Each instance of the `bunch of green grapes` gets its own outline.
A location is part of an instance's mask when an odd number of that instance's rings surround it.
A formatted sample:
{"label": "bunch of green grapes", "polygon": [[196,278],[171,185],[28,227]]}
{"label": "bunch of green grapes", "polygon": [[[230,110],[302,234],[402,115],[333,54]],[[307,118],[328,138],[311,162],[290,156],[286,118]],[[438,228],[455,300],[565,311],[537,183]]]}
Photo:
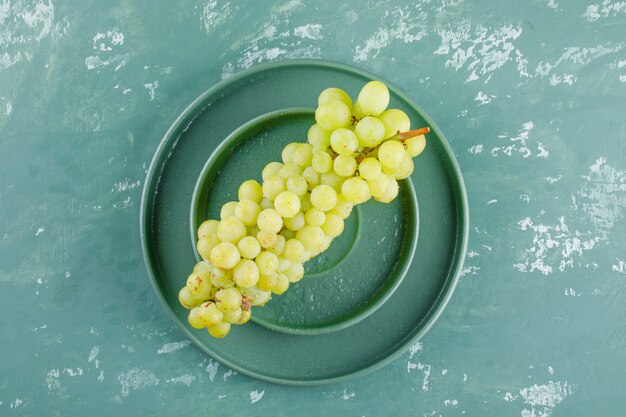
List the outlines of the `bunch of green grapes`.
{"label": "bunch of green grapes", "polygon": [[362,88],[354,105],[346,92],[337,88],[328,88],[320,94],[315,115],[316,123],[309,129],[306,143],[289,143],[282,151],[282,162],[269,162],[262,171],[262,184],[252,179],[240,184],[237,201],[226,202],[221,209],[220,220],[207,220],[198,227],[197,250],[203,260],[196,265],[179,294],[180,303],[189,310],[188,323],[195,328],[206,328],[212,336],[220,338],[228,335],[232,324],[243,324],[250,320],[252,306],[262,306],[271,299],[272,294],[280,295],[304,276],[304,263],[329,248],[333,240],[344,231],[344,223],[354,206],[373,199],[387,204],[398,195],[398,180],[408,178],[414,170],[413,159],[425,149],[428,127],[411,131],[409,117],[399,109],[388,109],[389,91],[381,81],[370,81]]}

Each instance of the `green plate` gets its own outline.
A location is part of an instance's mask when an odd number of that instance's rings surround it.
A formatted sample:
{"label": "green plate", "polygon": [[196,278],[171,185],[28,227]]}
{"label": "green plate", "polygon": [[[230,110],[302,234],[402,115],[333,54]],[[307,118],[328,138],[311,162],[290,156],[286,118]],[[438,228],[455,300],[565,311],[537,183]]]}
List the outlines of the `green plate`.
{"label": "green plate", "polygon": [[409,180],[402,181],[399,197],[389,205],[371,201],[356,208],[346,223],[346,229],[327,252],[306,263],[306,277],[281,296],[275,296],[266,306],[253,308],[253,323],[233,327],[227,338],[219,340],[210,337],[207,332],[190,328],[186,321],[187,311],[178,304],[177,294],[196,261],[194,228],[206,218],[216,218],[223,203],[236,199],[238,185],[247,178],[260,179],[261,169],[267,162],[280,160],[281,148],[288,142],[305,140],[307,131],[313,120],[312,108],[320,91],[331,86],[343,88],[354,97],[364,82],[380,78],[350,66],[318,60],[292,60],[259,65],[232,77],[207,90],[182,113],[167,132],[155,154],[145,182],[141,211],[141,233],[145,260],[154,288],[167,311],[190,340],[221,363],[241,373],[273,382],[294,385],[311,385],[335,382],[371,371],[393,360],[424,335],[441,313],[453,293],[462,265],[467,243],[468,227],[467,199],[460,171],[447,142],[433,121],[405,95],[390,85],[391,107],[400,108],[410,116],[413,127],[431,126],[427,149],[415,162],[415,171]]}

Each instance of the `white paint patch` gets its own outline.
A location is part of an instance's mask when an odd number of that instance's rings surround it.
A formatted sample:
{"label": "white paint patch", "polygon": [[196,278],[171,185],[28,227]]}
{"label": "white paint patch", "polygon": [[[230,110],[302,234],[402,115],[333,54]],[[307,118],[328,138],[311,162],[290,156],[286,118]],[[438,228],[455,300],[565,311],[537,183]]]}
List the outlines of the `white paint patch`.
{"label": "white paint patch", "polygon": [[13,409],[15,409],[19,407],[23,404],[23,401],[21,399],[17,398],[16,399],[13,403],[10,404],[10,408]]}
{"label": "white paint patch", "polygon": [[496,199],[491,199],[493,200],[489,200],[487,203],[487,205],[491,205],[496,203],[499,201]]}
{"label": "white paint patch", "polygon": [[570,86],[574,84],[577,80],[578,79],[575,75],[571,74],[566,74],[566,73],[559,75],[553,73],[550,75],[550,79],[549,81],[551,86],[556,86],[560,84],[566,84]]}
{"label": "white paint patch", "polygon": [[454,399],[451,400],[449,399],[443,401],[443,405],[446,407],[451,407],[449,406],[457,407],[458,405],[458,400]]}
{"label": "white paint patch", "polygon": [[232,14],[232,10],[230,2],[222,2],[220,3],[216,0],[209,0],[204,4],[201,19],[202,24],[207,34],[210,34],[214,32],[228,21]]}
{"label": "white paint patch", "polygon": [[595,236],[590,236],[589,232],[583,233],[577,230],[571,232],[565,221],[565,217],[558,217],[558,224],[548,225],[534,221],[528,216],[517,223],[521,231],[533,232],[532,245],[523,251],[521,262],[514,264],[513,268],[521,272],[529,272],[538,271],[545,275],[553,273],[555,268],[562,272],[569,268],[584,266],[591,266],[591,264],[583,264],[578,258],[583,257],[584,252],[591,251],[602,238]]}
{"label": "white paint patch", "polygon": [[97,378],[97,381],[102,382],[104,379],[104,372],[105,371],[101,370]]}
{"label": "white paint patch", "polygon": [[575,199],[580,205],[582,210],[599,232],[604,236],[620,221],[624,218],[622,212],[626,206],[626,170],[620,170],[608,164],[605,157],[601,157],[590,167],[588,175],[582,175],[584,182]]}
{"label": "white paint patch", "polygon": [[425,37],[428,33],[426,29],[428,21],[428,17],[426,13],[414,7],[404,6],[406,7],[398,7],[386,13],[384,19],[379,25],[375,33],[367,39],[363,45],[356,45],[355,52],[353,58],[354,62],[365,62],[376,58],[380,52],[389,46],[395,41],[401,41],[405,44],[409,44],[420,40]]}
{"label": "white paint patch", "polygon": [[256,390],[249,392],[250,402],[252,404],[253,404],[261,400],[263,397],[265,393],[265,391],[262,391],[260,392]]}
{"label": "white paint patch", "polygon": [[119,70],[127,64],[130,57],[130,53],[117,53],[118,47],[124,44],[124,34],[115,28],[103,32],[99,32],[94,35],[92,39],[92,48],[95,52],[95,55],[88,56],[85,60],[85,64],[88,70],[98,69],[112,65],[115,71]]}
{"label": "white paint patch", "polygon": [[225,383],[227,379],[234,375],[238,375],[237,374],[236,372],[232,370],[228,370],[223,376],[223,380]]}
{"label": "white paint patch", "polygon": [[573,85],[577,80],[577,77],[571,73],[558,73],[554,72],[563,64],[570,70],[573,66],[583,67],[597,59],[606,55],[617,53],[625,47],[623,43],[613,45],[608,43],[603,45],[598,45],[594,47],[567,47],[558,59],[552,62],[548,62],[540,61],[535,68],[535,76],[542,78],[549,77],[550,84],[554,86],[561,84]]}
{"label": "white paint patch", "polygon": [[294,28],[293,33],[294,35],[303,39],[320,40],[322,39],[321,31],[322,27],[321,24],[307,24]]}
{"label": "white paint patch", "polygon": [[38,236],[45,231],[45,229],[43,226],[38,228],[35,234],[35,236]]}
{"label": "white paint patch", "polygon": [[169,354],[184,348],[190,345],[191,341],[185,340],[184,341],[168,343],[164,344],[161,348],[158,349],[157,354]]}
{"label": "white paint patch", "polygon": [[618,259],[617,262],[617,264],[612,265],[612,271],[617,272],[622,274],[626,274],[626,263],[622,260]]}
{"label": "white paint patch", "polygon": [[186,374],[178,377],[172,378],[166,381],[166,382],[176,384],[183,384],[187,386],[187,387],[191,386],[191,385],[195,378],[192,375]]}
{"label": "white paint patch", "polygon": [[626,14],[626,2],[620,1],[604,0],[602,3],[589,5],[583,14],[582,17],[586,18],[589,22],[594,22],[602,18],[614,17]]}
{"label": "white paint patch", "polygon": [[515,400],[520,397],[517,395],[513,395],[512,393],[508,392],[506,392],[504,397],[503,398],[505,401],[510,402],[511,402]]}
{"label": "white paint patch", "polygon": [[63,373],[71,377],[80,376],[84,375],[83,374],[83,369],[79,367],[75,369],[68,368],[64,368]]}
{"label": "white paint patch", "polygon": [[349,391],[348,389],[344,388],[343,391],[342,396],[341,398],[346,401],[351,400],[352,400],[356,397],[356,393],[353,391]]}
{"label": "white paint patch", "polygon": [[217,361],[213,361],[212,359],[209,359],[209,362],[205,370],[209,375],[210,382],[214,382],[215,376],[217,375],[219,364]]}
{"label": "white paint patch", "polygon": [[468,152],[474,154],[481,154],[484,150],[484,145],[482,144],[478,144],[473,146],[468,149]]}
{"label": "white paint patch", "polygon": [[99,353],[99,346],[93,346],[89,354],[88,359],[88,363],[90,363],[94,362],[96,368],[99,368],[99,360],[96,359]]}
{"label": "white paint patch", "polygon": [[491,103],[492,99],[496,98],[498,96],[494,95],[488,95],[481,91],[479,91],[477,95],[473,100],[479,102],[479,106]]}
{"label": "white paint patch", "polygon": [[550,176],[544,178],[545,181],[551,184],[553,184],[559,181],[563,178],[563,175],[559,175],[558,177],[554,177]]}
{"label": "white paint patch", "polygon": [[48,390],[53,390],[58,389],[61,387],[59,379],[60,377],[60,370],[58,369],[52,369],[47,373],[46,378],[45,380],[48,387]]}
{"label": "white paint patch", "polygon": [[154,101],[156,94],[156,90],[158,89],[159,83],[158,81],[155,81],[151,83],[146,83],[143,85],[149,93],[150,101]]}
{"label": "white paint patch", "polygon": [[498,146],[491,148],[490,155],[494,157],[503,156],[512,157],[514,154],[522,156],[524,158],[528,158],[534,155],[537,158],[547,158],[550,153],[546,150],[541,142],[536,142],[534,149],[530,142],[531,131],[535,128],[533,121],[530,121],[523,123],[522,128],[518,131],[516,135],[510,135],[508,132],[498,135],[498,139],[509,140],[510,144],[503,146]]}
{"label": "white paint patch", "polygon": [[409,357],[412,358],[417,353],[423,351],[423,345],[421,342],[417,342],[410,347],[409,352]]}
{"label": "white paint patch", "polygon": [[469,73],[466,82],[470,82],[483,79],[486,84],[496,71],[503,67],[509,61],[516,59],[520,76],[527,76],[526,65],[527,61],[513,43],[523,33],[521,26],[504,25],[494,29],[479,25],[472,25],[465,20],[452,25],[438,26],[435,30],[441,40],[440,46],[434,52],[434,54],[449,56],[445,63],[445,68],[452,68],[456,71],[463,69]]}
{"label": "white paint patch", "polygon": [[13,2],[4,0],[0,5],[0,52],[0,70],[6,69],[24,60],[31,62],[40,43],[47,38],[57,38],[65,34],[67,27],[67,21],[55,22],[55,9],[51,0],[42,0],[30,2],[17,1]]}
{"label": "white paint patch", "polygon": [[411,373],[412,370],[416,369],[422,371],[424,375],[422,385],[422,390],[426,392],[429,391],[429,378],[431,374],[431,365],[423,364],[419,362],[416,364],[409,361],[407,365],[407,373]]}
{"label": "white paint patch", "polygon": [[5,115],[7,116],[11,116],[12,112],[13,112],[13,108],[12,103],[8,102],[5,107]]}
{"label": "white paint patch", "polygon": [[558,382],[549,381],[547,384],[541,385],[536,384],[520,390],[520,395],[526,405],[530,405],[531,409],[525,408],[521,414],[523,417],[542,416],[548,417],[552,415],[554,408],[568,397],[572,392],[568,382]]}
{"label": "white paint patch", "polygon": [[114,183],[113,187],[110,192],[123,192],[128,191],[140,186],[141,184],[141,180],[133,181],[128,177],[123,180],[115,183]]}
{"label": "white paint patch", "polygon": [[133,369],[129,371],[122,373],[117,377],[121,385],[121,397],[127,397],[132,389],[134,391],[145,387],[158,385],[159,379],[152,373],[146,370],[138,369]]}
{"label": "white paint patch", "polygon": [[552,9],[557,10],[559,6],[559,4],[555,1],[557,0],[548,0],[547,3],[547,7],[551,8]]}

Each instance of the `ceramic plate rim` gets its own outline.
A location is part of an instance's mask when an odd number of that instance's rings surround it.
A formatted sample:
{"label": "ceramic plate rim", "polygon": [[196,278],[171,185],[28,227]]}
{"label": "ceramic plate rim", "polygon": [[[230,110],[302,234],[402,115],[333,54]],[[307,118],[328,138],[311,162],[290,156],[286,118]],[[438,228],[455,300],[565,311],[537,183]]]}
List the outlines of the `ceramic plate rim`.
{"label": "ceramic plate rim", "polygon": [[[142,253],[151,284],[158,298],[168,315],[191,341],[204,352],[224,365],[242,374],[273,383],[298,386],[314,386],[340,382],[370,373],[395,360],[405,352],[411,344],[422,338],[439,318],[454,293],[460,277],[467,249],[469,229],[469,210],[465,185],[457,160],[447,140],[437,125],[425,111],[403,92],[380,76],[353,66],[328,60],[314,59],[290,59],[259,64],[238,73],[213,85],[191,102],[172,123],[162,138],[151,161],[143,187],[139,216]],[[204,101],[217,92],[227,88],[245,78],[259,73],[291,66],[312,66],[335,69],[372,79],[376,79],[386,83],[391,91],[418,112],[440,139],[440,144],[450,165],[448,169],[456,204],[459,229],[450,269],[443,289],[433,301],[432,307],[423,319],[427,321],[410,339],[399,343],[381,359],[365,367],[352,372],[327,378],[313,379],[293,379],[270,376],[247,369],[222,357],[200,341],[190,328],[180,321],[167,301],[160,287],[147,239],[152,234],[152,214],[154,207],[148,204],[153,201],[151,191],[160,181],[159,163],[171,139],[178,140],[182,134],[205,109]]]}

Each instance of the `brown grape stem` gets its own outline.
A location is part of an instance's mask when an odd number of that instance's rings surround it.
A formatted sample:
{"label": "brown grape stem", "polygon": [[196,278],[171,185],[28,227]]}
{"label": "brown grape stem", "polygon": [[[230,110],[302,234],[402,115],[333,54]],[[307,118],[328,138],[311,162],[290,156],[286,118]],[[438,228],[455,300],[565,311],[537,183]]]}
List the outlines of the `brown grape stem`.
{"label": "brown grape stem", "polygon": [[[418,136],[426,134],[430,132],[430,127],[424,127],[422,128],[416,129],[404,132],[399,132],[395,135],[389,138],[388,140],[399,140],[401,143],[408,139]],[[371,153],[377,150],[381,146],[379,145],[371,148],[364,152],[361,152],[359,156],[355,158],[358,164],[364,159]]]}

